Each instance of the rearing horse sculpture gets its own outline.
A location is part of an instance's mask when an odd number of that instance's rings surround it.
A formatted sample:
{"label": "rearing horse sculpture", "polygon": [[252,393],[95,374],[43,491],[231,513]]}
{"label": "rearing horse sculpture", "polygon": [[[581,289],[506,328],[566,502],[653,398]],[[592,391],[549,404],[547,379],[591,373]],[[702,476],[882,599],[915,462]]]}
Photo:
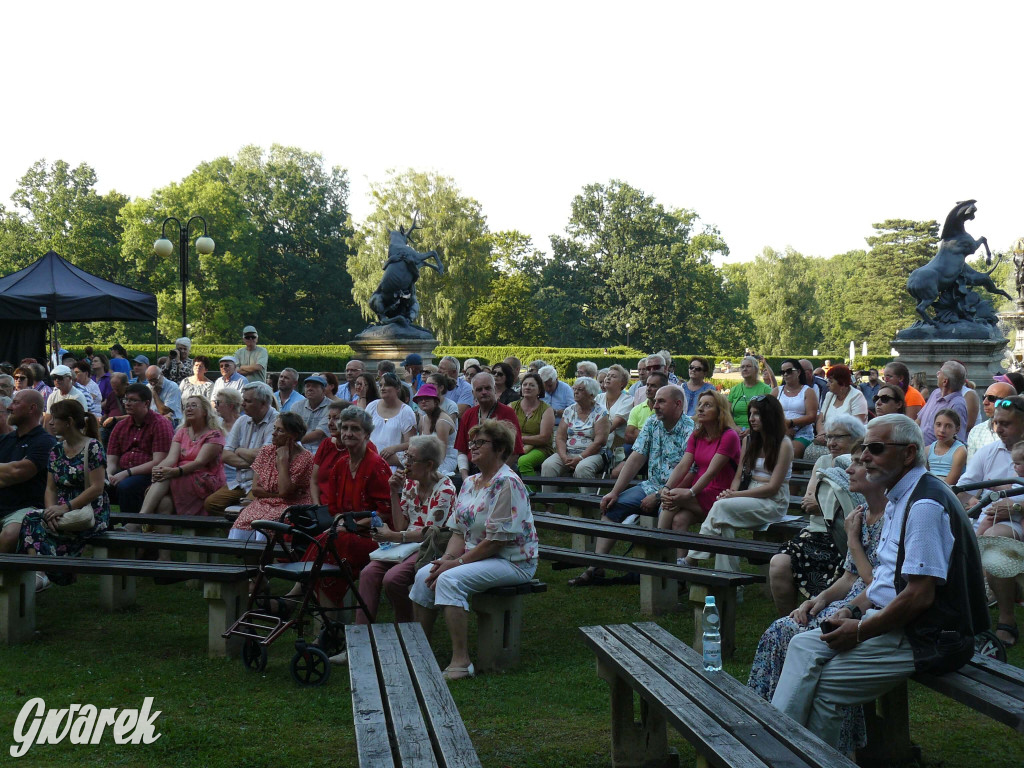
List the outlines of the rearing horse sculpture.
{"label": "rearing horse sculpture", "polygon": [[412,224],[407,232],[400,225],[397,231],[389,231],[390,240],[387,260],[384,265],[384,272],[379,285],[369,300],[370,307],[377,315],[379,324],[411,325],[419,315],[419,304],[416,297],[415,286],[422,265],[436,270],[441,276],[445,272],[444,264],[436,251],[420,253],[409,245],[410,236],[415,229],[418,214],[414,214]]}
{"label": "rearing horse sculpture", "polygon": [[[927,310],[943,292],[956,288],[958,281],[963,281],[964,291],[977,286],[1012,300],[1010,295],[996,286],[990,276],[991,272],[980,272],[966,265],[966,259],[983,245],[986,255],[986,264],[991,265],[992,255],[985,237],[975,239],[965,231],[965,221],[974,219],[976,211],[976,200],[960,201],[948,214],[940,235],[941,241],[935,257],[927,264],[913,271],[907,281],[908,292],[919,302],[915,309],[925,323],[935,325],[937,321],[927,314]],[[958,301],[959,315],[964,319],[969,319],[965,301]]]}

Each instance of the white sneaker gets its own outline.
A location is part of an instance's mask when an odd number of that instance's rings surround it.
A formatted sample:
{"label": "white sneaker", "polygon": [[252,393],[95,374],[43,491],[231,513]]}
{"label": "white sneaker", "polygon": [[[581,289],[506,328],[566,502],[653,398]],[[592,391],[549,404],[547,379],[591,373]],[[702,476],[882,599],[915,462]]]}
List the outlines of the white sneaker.
{"label": "white sneaker", "polygon": [[41,571],[36,572],[36,586],[35,591],[38,593],[47,589],[52,585],[45,573]]}
{"label": "white sneaker", "polygon": [[348,659],[347,651],[342,651],[337,654],[333,656],[329,657],[329,662],[334,665],[344,666],[347,665]]}
{"label": "white sneaker", "polygon": [[623,525],[635,525],[639,520],[639,514],[631,514],[624,518],[622,522]]}

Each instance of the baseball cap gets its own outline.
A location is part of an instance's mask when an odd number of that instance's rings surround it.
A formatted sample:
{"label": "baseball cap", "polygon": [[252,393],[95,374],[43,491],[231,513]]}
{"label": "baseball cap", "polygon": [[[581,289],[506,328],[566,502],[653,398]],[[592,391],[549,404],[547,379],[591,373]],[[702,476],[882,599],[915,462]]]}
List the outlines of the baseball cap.
{"label": "baseball cap", "polygon": [[246,334],[254,334],[258,335],[257,329],[251,325],[246,325],[243,330],[243,336]]}
{"label": "baseball cap", "polygon": [[411,365],[422,366],[423,363],[421,355],[417,353],[409,353],[403,362],[403,366],[407,367]]}
{"label": "baseball cap", "polygon": [[148,365],[150,364],[149,357],[140,354],[133,359],[133,362]]}
{"label": "baseball cap", "polygon": [[69,376],[73,375],[71,370],[68,366],[64,365],[59,365],[54,367],[50,374],[53,376]]}
{"label": "baseball cap", "polygon": [[315,383],[319,384],[325,388],[327,383],[325,378],[319,375],[314,375],[307,377],[302,384]]}

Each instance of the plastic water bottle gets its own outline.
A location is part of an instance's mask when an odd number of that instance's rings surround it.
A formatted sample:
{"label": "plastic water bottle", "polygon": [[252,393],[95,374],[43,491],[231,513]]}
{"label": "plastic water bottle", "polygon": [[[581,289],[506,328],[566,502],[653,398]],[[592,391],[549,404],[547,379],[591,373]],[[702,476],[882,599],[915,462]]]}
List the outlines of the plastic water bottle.
{"label": "plastic water bottle", "polygon": [[714,596],[705,597],[705,604],[702,621],[703,631],[702,645],[703,649],[703,663],[705,671],[712,672],[722,671],[720,624],[720,619]]}
{"label": "plastic water bottle", "polygon": [[[371,516],[371,526],[373,529],[377,529],[384,525],[382,520],[376,511],[372,511]],[[378,549],[383,550],[389,549],[395,545],[393,542],[382,541],[378,543]]]}

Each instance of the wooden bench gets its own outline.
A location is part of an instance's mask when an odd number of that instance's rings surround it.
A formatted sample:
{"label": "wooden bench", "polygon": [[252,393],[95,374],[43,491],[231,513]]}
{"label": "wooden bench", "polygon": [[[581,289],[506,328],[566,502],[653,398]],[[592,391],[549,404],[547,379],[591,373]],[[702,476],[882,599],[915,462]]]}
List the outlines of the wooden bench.
{"label": "wooden bench", "polygon": [[210,657],[223,657],[236,650],[235,644],[226,642],[222,635],[239,616],[248,594],[248,579],[255,569],[242,565],[228,565],[143,561],[131,559],[80,558],[2,554],[0,558],[0,643],[13,644],[31,640],[35,629],[35,571],[57,571],[66,573],[114,577],[101,584],[100,602],[105,609],[112,610],[133,604],[135,595],[135,578],[139,576],[179,579],[197,579],[203,582],[203,593],[208,605],[208,647]]}
{"label": "wooden bench", "polygon": [[[702,648],[702,634],[699,613],[703,611],[705,595],[715,595],[721,621],[721,643],[723,658],[730,658],[734,654],[736,637],[737,587],[765,581],[761,574],[735,573],[615,555],[601,555],[556,547],[540,545],[539,558],[585,566],[597,566],[654,577],[651,589],[675,595],[673,607],[678,604],[678,582],[687,582],[689,586],[689,600],[694,609],[695,623],[694,646]],[[645,599],[641,592],[641,609],[646,613],[663,612],[666,600]],[[661,610],[653,610],[656,605]]]}
{"label": "wooden bench", "polygon": [[482,672],[510,669],[518,665],[520,658],[523,599],[526,595],[547,592],[547,585],[535,579],[524,584],[491,588],[485,592],[474,595],[471,600],[471,607],[477,618],[477,649],[474,668]]}
{"label": "wooden bench", "polygon": [[386,766],[429,766],[470,768],[481,765],[445,680],[419,624],[403,624],[347,625],[346,632],[353,716],[359,765],[365,768],[382,768]]}
{"label": "wooden bench", "polygon": [[159,526],[169,526],[181,529],[184,535],[195,535],[200,532],[205,533],[223,531],[230,528],[232,523],[224,517],[218,516],[196,516],[110,512],[110,525],[125,525],[129,524]]}
{"label": "wooden bench", "polygon": [[[598,675],[611,687],[612,767],[621,768],[676,765],[667,743],[667,724],[674,726],[698,751],[697,766],[771,766],[775,768],[854,768],[855,764],[725,672],[704,672],[702,656],[654,623],[582,627],[583,638],[597,656]],[[640,722],[634,720],[634,693],[640,698]]]}

